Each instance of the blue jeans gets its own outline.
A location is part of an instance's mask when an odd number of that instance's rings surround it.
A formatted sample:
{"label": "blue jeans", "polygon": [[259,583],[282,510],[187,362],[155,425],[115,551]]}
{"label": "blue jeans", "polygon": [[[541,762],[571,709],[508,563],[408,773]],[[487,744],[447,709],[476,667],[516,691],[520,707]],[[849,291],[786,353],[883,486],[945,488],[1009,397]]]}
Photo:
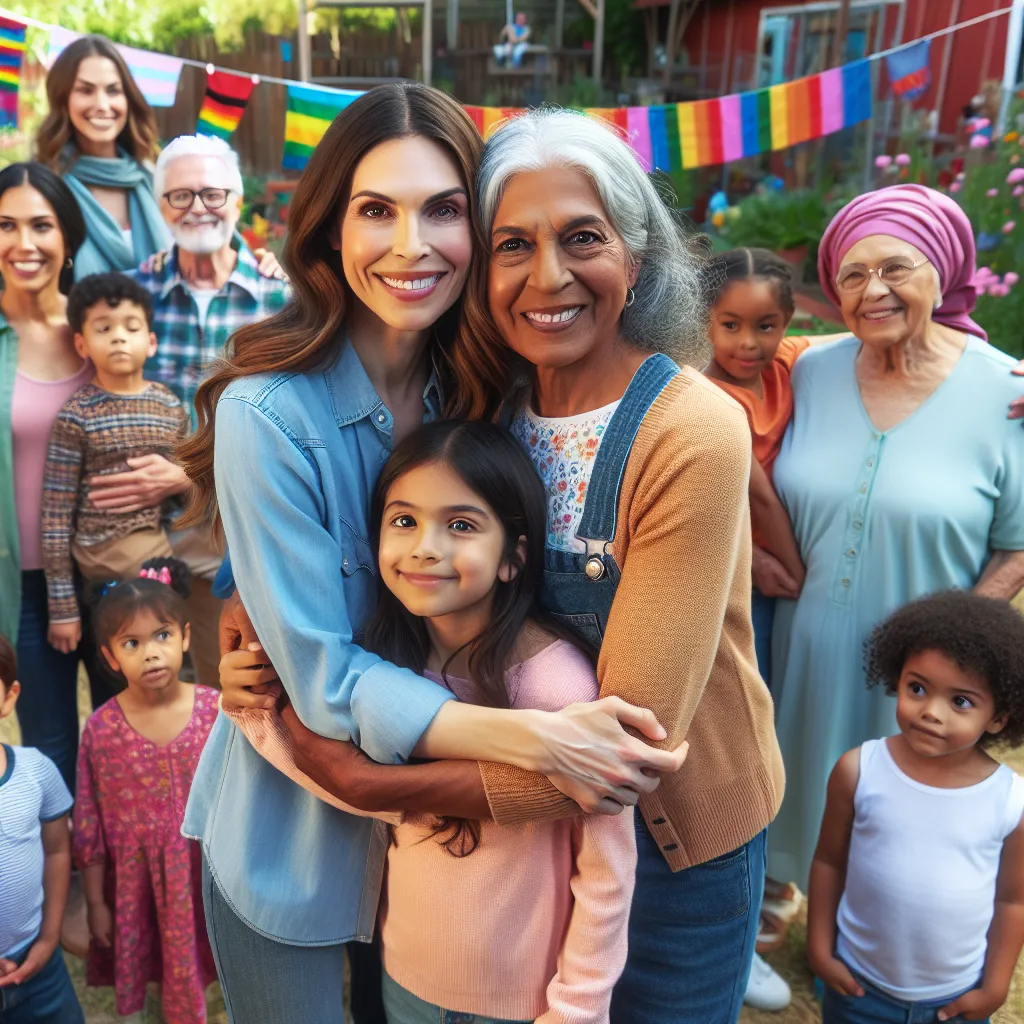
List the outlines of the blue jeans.
{"label": "blue jeans", "polygon": [[351,1011],[355,1024],[387,1024],[381,999],[381,969],[379,955],[374,946],[357,942],[325,946],[301,946],[278,942],[256,931],[239,918],[218,887],[203,857],[203,897],[207,928],[230,1024],[315,1024],[344,1024],[343,983],[343,958],[347,949],[351,970]]}
{"label": "blue jeans", "polygon": [[638,866],[628,932],[629,951],[625,970],[612,995],[611,1024],[733,1024],[738,1020],[755,947],[765,875],[766,833],[762,832],[736,851],[673,874],[640,814],[636,815]]}
{"label": "blue jeans", "polygon": [[77,677],[80,653],[61,654],[47,642],[48,616],[46,581],[43,570],[22,571],[22,597],[17,648],[18,674],[22,690],[17,709],[23,745],[36,747],[54,762],[71,793],[75,794],[75,775],[78,745]]}
{"label": "blue jeans", "polygon": [[[911,1003],[896,999],[876,989],[857,976],[858,980],[865,992],[865,996],[855,997],[842,995],[828,988],[824,990],[822,1024],[938,1024],[937,1011],[955,1000],[958,996],[951,996],[940,1000]],[[958,1016],[949,1020],[961,1023],[965,1018]],[[987,1024],[987,1020],[978,1023]]]}
{"label": "blue jeans", "polygon": [[756,657],[760,674],[770,691],[771,687],[771,643],[776,603],[776,598],[765,596],[755,587],[752,591],[752,621],[754,632]]}
{"label": "blue jeans", "polygon": [[59,945],[48,963],[35,975],[20,985],[0,988],[0,1024],[85,1024],[84,1016],[65,964]]}
{"label": "blue jeans", "polygon": [[531,1024],[531,1021],[512,1021],[445,1009],[427,1002],[405,989],[383,972],[383,1001],[387,1016],[387,1024]]}

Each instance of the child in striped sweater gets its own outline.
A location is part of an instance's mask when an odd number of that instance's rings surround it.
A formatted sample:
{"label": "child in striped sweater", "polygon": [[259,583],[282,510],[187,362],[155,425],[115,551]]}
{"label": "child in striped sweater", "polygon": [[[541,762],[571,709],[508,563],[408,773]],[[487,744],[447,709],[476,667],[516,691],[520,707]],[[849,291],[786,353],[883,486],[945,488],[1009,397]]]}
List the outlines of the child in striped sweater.
{"label": "child in striped sweater", "polygon": [[179,399],[163,385],[143,379],[143,363],[156,351],[156,338],[151,328],[153,310],[150,294],[133,280],[119,273],[87,276],[75,285],[69,297],[68,314],[78,354],[92,361],[96,375],[65,403],[54,425],[46,460],[42,508],[42,545],[49,604],[49,642],[64,653],[76,649],[83,633],[75,585],[75,565],[85,581],[100,583],[137,575],[144,560],[171,556],[171,546],[162,522],[160,506],[119,511],[94,506],[89,496],[93,477],[128,470],[127,459],[153,454],[169,457],[174,445],[188,431],[189,418]]}

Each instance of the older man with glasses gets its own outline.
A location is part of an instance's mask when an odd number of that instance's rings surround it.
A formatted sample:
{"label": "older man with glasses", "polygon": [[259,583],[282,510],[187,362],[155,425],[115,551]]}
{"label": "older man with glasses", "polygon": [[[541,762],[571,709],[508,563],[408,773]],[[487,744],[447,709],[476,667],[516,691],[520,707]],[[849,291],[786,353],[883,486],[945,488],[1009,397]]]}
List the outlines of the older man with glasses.
{"label": "older man with glasses", "polygon": [[[235,231],[243,203],[243,184],[237,155],[221,138],[183,135],[170,143],[159,155],[154,174],[154,193],[175,243],[171,251],[148,260],[133,274],[153,296],[157,353],[146,363],[146,377],[164,384],[180,397],[194,418],[194,394],[210,366],[225,353],[231,335],[240,327],[279,311],[290,298],[290,288],[280,275],[261,265]],[[171,533],[175,554],[188,564],[193,577],[189,602],[192,627],[192,661],[197,682],[217,686],[219,655],[216,631],[221,605],[210,590],[222,558],[205,526]],[[96,506],[122,512],[152,507],[188,490],[189,482],[182,468],[158,455],[128,459],[132,471],[103,477],[91,493]]]}

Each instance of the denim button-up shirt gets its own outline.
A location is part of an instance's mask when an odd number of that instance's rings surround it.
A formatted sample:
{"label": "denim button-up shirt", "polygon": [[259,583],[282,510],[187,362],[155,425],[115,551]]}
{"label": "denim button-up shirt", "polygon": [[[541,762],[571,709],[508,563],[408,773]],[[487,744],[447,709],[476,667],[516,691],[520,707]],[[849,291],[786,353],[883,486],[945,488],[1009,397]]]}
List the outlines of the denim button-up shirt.
{"label": "denim button-up shirt", "polygon": [[[374,559],[368,540],[369,496],[392,444],[392,416],[375,391],[353,347],[346,341],[334,363],[322,372],[250,376],[232,382],[217,405],[215,479],[236,585],[256,630],[302,722],[322,736],[353,741],[378,762],[405,761],[450,692],[432,682],[365,651],[353,641],[375,605]],[[325,945],[372,936],[386,851],[386,833],[381,823],[337,811],[292,783],[255,752],[238,729],[221,713],[202,754],[186,811],[182,833],[201,840],[215,879],[238,915],[258,932],[291,944]],[[440,402],[435,378],[423,393],[428,419],[438,416]]]}

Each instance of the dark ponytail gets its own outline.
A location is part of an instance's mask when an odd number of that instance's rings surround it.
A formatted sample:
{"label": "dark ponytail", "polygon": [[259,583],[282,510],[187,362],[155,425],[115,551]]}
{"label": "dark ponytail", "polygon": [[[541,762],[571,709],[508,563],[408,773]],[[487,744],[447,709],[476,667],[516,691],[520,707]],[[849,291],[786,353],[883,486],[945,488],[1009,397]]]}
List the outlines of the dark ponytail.
{"label": "dark ponytail", "polygon": [[710,305],[714,305],[729,285],[735,282],[761,278],[773,282],[780,308],[789,319],[795,311],[794,285],[790,266],[781,257],[767,249],[759,248],[736,248],[723,253],[713,254],[703,267],[704,291]]}

